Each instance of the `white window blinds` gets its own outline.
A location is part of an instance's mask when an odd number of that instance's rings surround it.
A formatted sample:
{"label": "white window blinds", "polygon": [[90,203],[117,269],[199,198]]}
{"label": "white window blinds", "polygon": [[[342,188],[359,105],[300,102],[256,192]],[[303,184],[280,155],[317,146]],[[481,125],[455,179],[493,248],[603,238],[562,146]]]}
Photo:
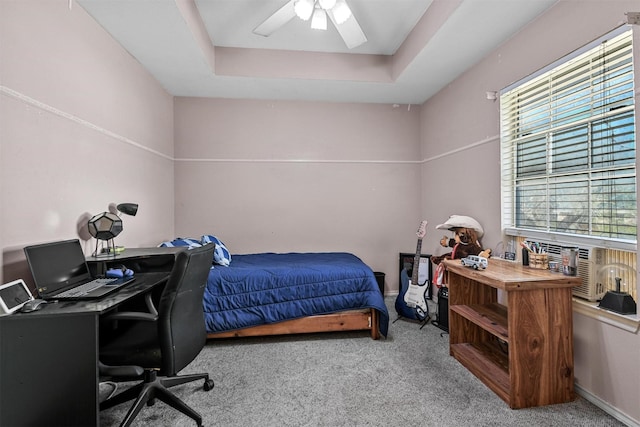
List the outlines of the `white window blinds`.
{"label": "white window blinds", "polygon": [[526,81],[505,90],[500,96],[501,118],[502,209],[504,228],[510,228],[595,237],[615,241],[636,242],[637,232],[635,116],[634,107],[634,79],[631,29],[606,36],[589,48],[562,61]]}

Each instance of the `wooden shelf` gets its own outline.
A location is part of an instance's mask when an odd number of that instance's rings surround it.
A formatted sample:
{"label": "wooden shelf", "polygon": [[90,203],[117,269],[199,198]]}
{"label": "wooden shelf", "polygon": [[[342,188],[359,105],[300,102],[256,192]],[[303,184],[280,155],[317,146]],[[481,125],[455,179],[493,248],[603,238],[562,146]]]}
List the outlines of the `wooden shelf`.
{"label": "wooden shelf", "polygon": [[494,341],[479,343],[467,343],[455,344],[451,346],[451,352],[454,357],[470,371],[474,374],[502,399],[509,404],[510,398],[510,383],[508,354],[502,351]]}
{"label": "wooden shelf", "polygon": [[[450,354],[483,382],[512,408],[522,408],[568,402],[574,399],[572,306],[571,287],[580,285],[580,278],[559,275],[540,270],[526,269],[513,262],[491,259],[487,270],[476,270],[461,266],[459,262],[445,261],[448,276],[449,296],[449,311]],[[504,293],[507,305],[498,304],[498,290]]]}
{"label": "wooden shelf", "polygon": [[493,303],[484,305],[460,305],[452,306],[451,310],[478,325],[496,337],[507,342],[509,341],[507,318],[507,308],[501,304]]}

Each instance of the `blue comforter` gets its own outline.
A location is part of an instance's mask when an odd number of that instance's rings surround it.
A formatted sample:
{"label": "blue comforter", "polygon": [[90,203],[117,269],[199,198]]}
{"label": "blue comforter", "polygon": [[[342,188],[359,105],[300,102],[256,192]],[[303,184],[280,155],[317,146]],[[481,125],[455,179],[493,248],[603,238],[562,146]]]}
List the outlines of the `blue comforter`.
{"label": "blue comforter", "polygon": [[210,272],[204,296],[204,307],[207,333],[232,330],[308,316],[362,308],[373,308],[379,311],[379,328],[382,335],[387,336],[389,315],[372,270],[355,255],[347,253],[263,253],[244,255],[233,255],[231,264],[227,267],[217,265]]}

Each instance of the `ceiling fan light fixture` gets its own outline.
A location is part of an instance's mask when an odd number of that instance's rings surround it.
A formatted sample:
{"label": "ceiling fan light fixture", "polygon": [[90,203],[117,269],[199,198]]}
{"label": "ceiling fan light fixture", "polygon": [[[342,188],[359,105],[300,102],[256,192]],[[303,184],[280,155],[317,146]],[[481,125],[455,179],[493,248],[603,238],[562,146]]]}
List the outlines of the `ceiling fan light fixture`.
{"label": "ceiling fan light fixture", "polygon": [[302,20],[306,21],[310,19],[314,11],[314,4],[315,4],[314,0],[296,0],[294,4],[294,10],[297,16]]}
{"label": "ceiling fan light fixture", "polygon": [[327,15],[325,10],[317,7],[314,11],[311,26],[312,29],[325,30],[327,29]]}
{"label": "ceiling fan light fixture", "polygon": [[319,0],[318,2],[321,8],[325,10],[328,10],[333,8],[336,4],[336,1],[338,0]]}
{"label": "ceiling fan light fixture", "polygon": [[350,9],[344,0],[338,0],[332,10],[332,13],[334,18],[338,24],[342,24],[351,17],[352,13]]}

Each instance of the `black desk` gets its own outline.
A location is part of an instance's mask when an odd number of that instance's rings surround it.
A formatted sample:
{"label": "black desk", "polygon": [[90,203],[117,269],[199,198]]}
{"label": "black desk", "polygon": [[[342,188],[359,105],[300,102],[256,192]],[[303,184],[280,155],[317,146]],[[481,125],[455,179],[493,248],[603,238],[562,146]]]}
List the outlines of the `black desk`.
{"label": "black desk", "polygon": [[109,255],[110,254],[86,257],[90,270],[94,276],[104,275],[107,269],[115,266],[124,265],[136,272],[147,272],[170,271],[173,265],[177,253],[186,249],[185,247],[154,247],[150,248],[137,248],[125,249],[121,254]]}
{"label": "black desk", "polygon": [[99,379],[98,375],[99,317],[127,301],[151,291],[154,287],[165,284],[169,274],[167,270],[163,272],[137,273],[135,282],[98,301],[67,302],[49,303],[40,311],[25,314],[21,313],[0,317],[0,426],[99,426]]}

